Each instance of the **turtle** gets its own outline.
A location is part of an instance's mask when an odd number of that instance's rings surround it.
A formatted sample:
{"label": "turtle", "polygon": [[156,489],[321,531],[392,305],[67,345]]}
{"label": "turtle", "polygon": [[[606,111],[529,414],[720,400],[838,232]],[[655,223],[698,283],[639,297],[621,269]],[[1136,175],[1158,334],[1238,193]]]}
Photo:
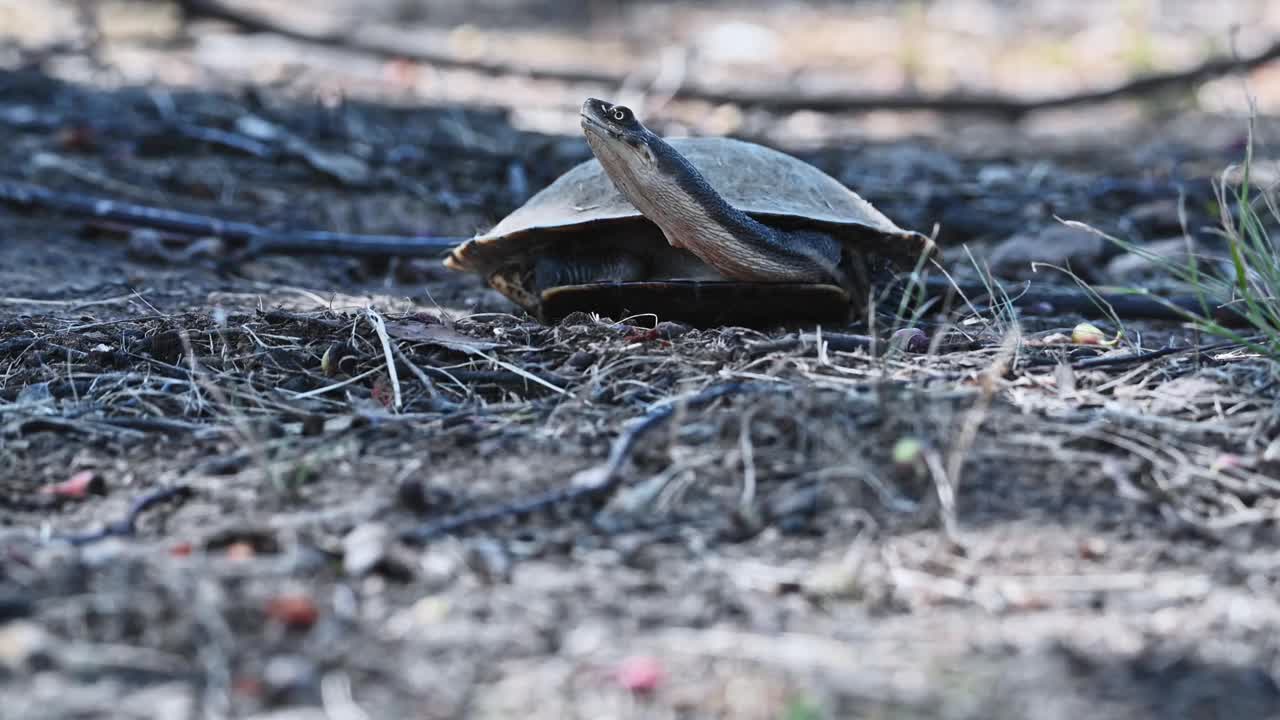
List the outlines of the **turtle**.
{"label": "turtle", "polygon": [[571,168],[490,229],[455,247],[444,262],[449,269],[480,274],[495,289],[543,323],[553,323],[578,310],[619,319],[643,313],[700,326],[723,324],[757,325],[847,321],[866,308],[871,291],[884,276],[909,269],[936,252],[931,239],[920,233],[903,229],[842,183],[809,163],[767,146],[727,137],[660,137],[642,124],[630,108],[588,97],[580,109],[581,126],[594,157]]}

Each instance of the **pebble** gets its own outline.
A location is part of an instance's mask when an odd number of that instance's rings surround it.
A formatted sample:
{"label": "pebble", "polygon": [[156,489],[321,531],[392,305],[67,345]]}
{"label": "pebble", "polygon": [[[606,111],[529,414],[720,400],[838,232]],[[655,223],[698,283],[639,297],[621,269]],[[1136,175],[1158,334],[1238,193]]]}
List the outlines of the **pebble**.
{"label": "pebble", "polygon": [[309,700],[318,696],[319,684],[319,673],[314,663],[303,657],[292,655],[277,655],[268,661],[263,671],[263,680],[269,692],[278,699]]}
{"label": "pebble", "polygon": [[416,478],[410,478],[402,481],[397,487],[396,495],[398,503],[402,508],[419,515],[426,515],[453,507],[455,500],[452,493],[444,489],[436,487]]}
{"label": "pebble", "polygon": [[485,539],[477,539],[468,543],[464,551],[464,556],[466,564],[481,581],[487,584],[496,584],[510,582],[514,566],[510,553],[499,543],[493,540]]}
{"label": "pebble", "polygon": [[414,560],[403,547],[397,543],[395,535],[388,526],[380,523],[365,523],[355,527],[343,538],[343,567],[346,574],[353,577],[360,577],[375,571],[396,579],[406,580],[412,576]]}
{"label": "pebble", "polygon": [[1168,275],[1169,271],[1161,265],[1160,259],[1182,266],[1187,265],[1189,260],[1188,248],[1199,251],[1194,241],[1189,244],[1187,239],[1182,237],[1174,237],[1145,243],[1142,248],[1155,258],[1133,253],[1124,253],[1112,259],[1106,266],[1106,275],[1113,280],[1130,280],[1159,275]]}
{"label": "pebble", "polygon": [[1058,272],[1049,268],[1040,268],[1038,272],[1032,268],[1032,263],[1044,263],[1070,270],[1085,279],[1092,279],[1097,273],[1098,267],[1108,250],[1108,240],[1090,232],[1066,226],[1059,225],[1048,227],[1038,232],[1017,234],[998,244],[989,257],[992,272],[1001,277],[1021,279],[1031,279]]}
{"label": "pebble", "polygon": [[15,621],[0,626],[0,667],[14,672],[18,672],[50,665],[51,659],[52,641],[43,627],[33,622],[25,621]]}
{"label": "pebble", "polygon": [[930,343],[928,335],[922,330],[918,328],[903,328],[894,332],[890,339],[890,347],[898,348],[911,353],[924,353],[928,351]]}
{"label": "pebble", "polygon": [[655,329],[658,336],[663,339],[673,339],[684,335],[693,330],[691,326],[683,323],[670,321],[664,321],[657,324]]}
{"label": "pebble", "polygon": [[597,361],[597,354],[586,351],[580,350],[573,353],[566,362],[567,366],[576,370],[582,370],[588,368]]}

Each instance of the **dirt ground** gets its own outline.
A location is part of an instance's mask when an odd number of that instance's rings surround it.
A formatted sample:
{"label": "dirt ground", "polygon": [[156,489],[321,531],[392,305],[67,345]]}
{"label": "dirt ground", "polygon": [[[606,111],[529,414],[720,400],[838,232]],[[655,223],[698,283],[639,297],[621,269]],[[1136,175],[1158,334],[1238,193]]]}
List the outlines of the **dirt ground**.
{"label": "dirt ground", "polygon": [[[0,205],[0,717],[9,718],[918,718],[1280,718],[1280,536],[1280,386],[1274,365],[1244,350],[1185,351],[1211,342],[1180,323],[1093,321],[1121,338],[1113,348],[1062,343],[1081,316],[1010,318],[995,312],[931,314],[922,326],[944,344],[931,353],[875,352],[840,344],[851,328],[701,329],[584,315],[541,326],[476,279],[445,270],[437,260],[269,256],[226,265],[227,243]],[[590,152],[571,122],[580,97],[637,91],[439,71],[359,58],[203,23],[183,27],[162,3],[102,3],[96,34],[77,21],[73,4],[0,3],[0,163],[2,179],[286,229],[464,237],[485,229]],[[1063,217],[1147,243],[1191,233],[1207,254],[1219,249],[1211,180],[1242,157],[1247,129],[1237,78],[1210,83],[1196,99],[1158,98],[1006,122],[970,116],[740,112],[639,93],[647,124],[662,132],[726,132],[780,145],[846,182],[904,227],[938,231],[946,266],[961,279],[1020,234],[1058,238]],[[966,81],[1012,92],[1063,91],[1123,78],[1135,67],[1193,62],[1227,16],[1244,20],[1243,47],[1280,30],[1274,6],[1239,1],[1207,21],[1195,3],[1125,4],[1146,22],[1139,44],[1132,15],[1087,24],[1091,3],[960,3],[777,7],[585,2],[504,11],[480,2],[463,30],[464,4],[370,3],[370,23],[520,59],[600,57],[609,68],[656,56],[653,32],[678,44],[719,20],[774,24],[786,66],[820,68],[805,81],[826,88],[856,53],[886,54],[813,23],[939,48],[869,69],[866,87],[944,90]],[[614,490],[450,529],[467,512],[520,505],[615,471]],[[1167,285],[1103,243],[1076,267],[1093,282]],[[1258,175],[1276,179],[1275,117],[1258,118]],[[350,4],[331,1],[313,18],[274,3],[240,3],[297,23],[345,17]],[[1261,109],[1280,107],[1280,70],[1271,66],[1249,76]],[[714,79],[719,45],[690,42],[702,52],[680,64]],[[799,26],[817,33],[808,57],[796,50]],[[1073,286],[1062,273],[1038,272],[1035,283]],[[957,56],[981,71],[952,78]],[[1125,359],[1162,346],[1184,351]]]}

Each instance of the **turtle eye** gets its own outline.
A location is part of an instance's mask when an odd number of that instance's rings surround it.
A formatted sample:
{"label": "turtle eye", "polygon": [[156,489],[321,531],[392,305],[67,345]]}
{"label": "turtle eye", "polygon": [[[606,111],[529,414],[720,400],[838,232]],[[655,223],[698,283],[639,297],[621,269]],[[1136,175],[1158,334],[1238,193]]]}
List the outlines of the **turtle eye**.
{"label": "turtle eye", "polygon": [[611,114],[614,120],[619,122],[623,122],[627,120],[630,114],[629,110],[627,108],[619,106],[615,106]]}

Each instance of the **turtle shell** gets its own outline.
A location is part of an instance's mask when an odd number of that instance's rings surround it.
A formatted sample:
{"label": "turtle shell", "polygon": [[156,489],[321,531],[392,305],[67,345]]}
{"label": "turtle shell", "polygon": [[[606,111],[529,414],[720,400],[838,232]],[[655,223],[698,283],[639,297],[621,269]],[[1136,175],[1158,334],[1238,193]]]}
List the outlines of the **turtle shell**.
{"label": "turtle shell", "polygon": [[[924,252],[932,252],[932,244],[926,236],[900,228],[853,191],[814,166],[788,154],[761,145],[728,138],[666,138],[667,143],[687,158],[729,204],[769,225],[818,229],[858,245],[863,252],[883,258],[904,269],[910,268]],[[573,167],[488,231],[455,248],[444,264],[452,269],[490,275],[498,266],[522,262],[555,236],[593,226],[649,222],[616,188],[598,160],[592,159]]]}

